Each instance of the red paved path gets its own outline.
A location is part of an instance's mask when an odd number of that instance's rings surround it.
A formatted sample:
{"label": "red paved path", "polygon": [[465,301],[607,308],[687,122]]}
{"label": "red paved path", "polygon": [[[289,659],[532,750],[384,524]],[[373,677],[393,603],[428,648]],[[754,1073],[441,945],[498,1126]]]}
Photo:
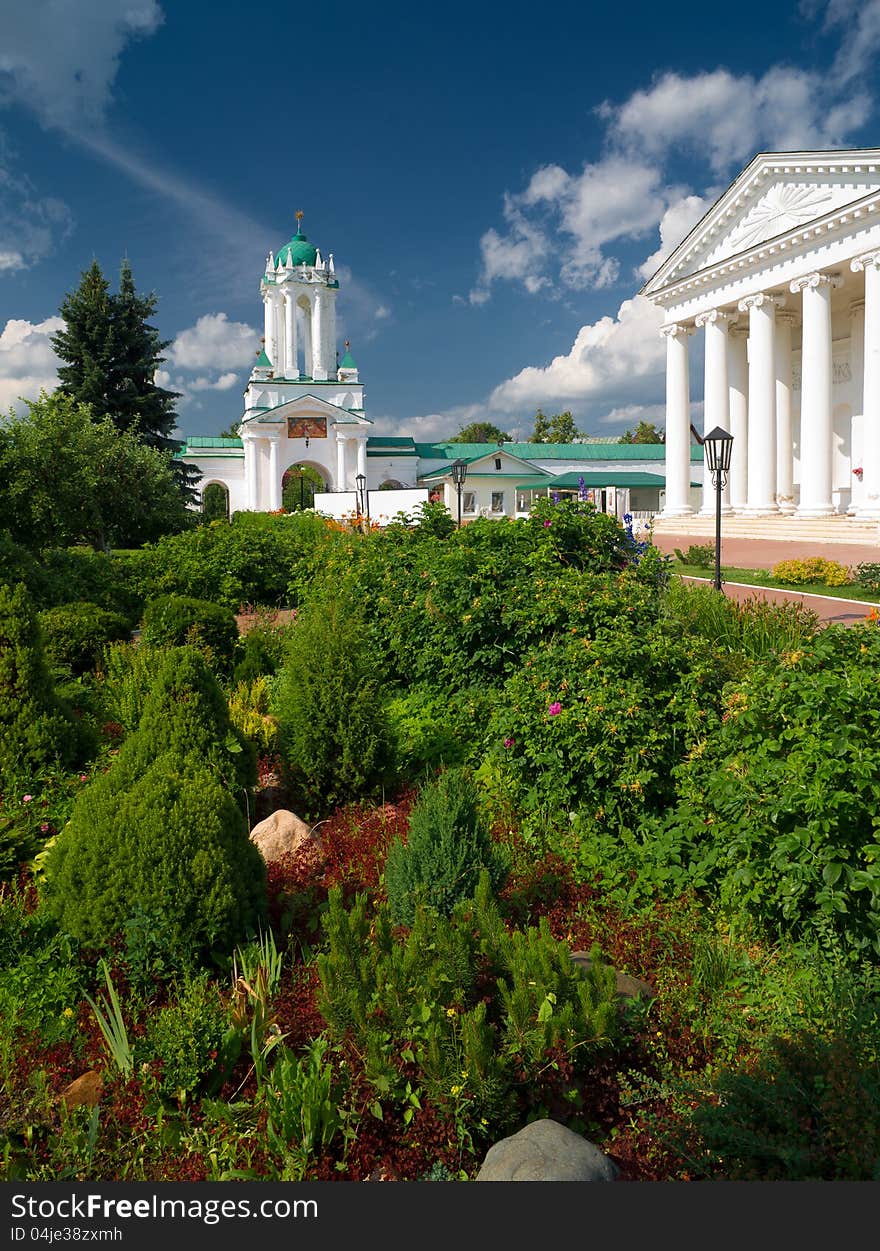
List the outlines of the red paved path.
{"label": "red paved path", "polygon": [[[852,568],[863,562],[880,562],[880,547],[857,544],[841,544],[735,538],[725,539],[722,533],[721,556],[723,566],[769,570],[781,560],[817,557],[833,560]],[[759,587],[745,587],[723,582],[724,593],[730,598],[741,601],[758,595],[773,602],[798,601],[816,613],[823,623],[853,624],[864,621],[871,608],[870,604],[863,601],[849,601],[845,599],[846,587],[840,587],[840,599],[809,595],[796,591],[783,591]],[[654,543],[660,550],[672,554],[675,548],[686,550],[692,543],[709,541],[696,539],[691,535],[654,535]],[[711,574],[706,581],[712,583]]]}

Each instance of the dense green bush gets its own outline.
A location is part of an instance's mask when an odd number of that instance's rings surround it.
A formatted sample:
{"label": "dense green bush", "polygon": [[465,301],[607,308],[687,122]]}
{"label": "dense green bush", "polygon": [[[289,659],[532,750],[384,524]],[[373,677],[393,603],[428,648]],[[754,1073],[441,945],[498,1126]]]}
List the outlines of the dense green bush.
{"label": "dense green bush", "polygon": [[176,982],[170,1003],[147,1018],[143,1053],[151,1069],[155,1068],[157,1085],[161,1094],[169,1099],[184,1099],[192,1095],[215,1071],[229,1023],[228,1017],[216,985],[210,981],[204,972],[186,977]]}
{"label": "dense green bush", "polygon": [[880,593],[880,563],[872,562],[863,562],[858,565],[856,573],[856,580],[859,586],[865,589],[876,593]]}
{"label": "dense green bush", "polygon": [[43,611],[39,617],[47,659],[51,665],[79,676],[96,667],[106,644],[129,638],[130,628],[127,618],[89,602],[73,602]]}
{"label": "dense green bush", "polygon": [[709,884],[732,914],[743,912],[771,927],[804,935],[816,925],[831,927],[846,950],[880,952],[880,846],[876,780],[880,773],[880,630],[871,624],[848,627],[829,626],[803,646],[756,666],[740,681],[725,688],[723,714],[710,719],[677,778],[679,801],[662,833],[694,884]]}
{"label": "dense green bush", "polygon": [[141,647],[132,643],[115,643],[104,647],[99,666],[99,681],[96,687],[96,697],[99,703],[104,721],[115,723],[128,732],[135,730],[140,722],[144,706],[161,665],[161,655],[158,649]]}
{"label": "dense green bush", "polygon": [[487,730],[488,761],[481,772],[500,811],[515,810],[526,831],[570,831],[571,848],[583,867],[595,869],[623,851],[622,832],[636,828],[646,813],[662,811],[676,796],[672,771],[701,732],[707,710],[717,703],[723,678],[713,657],[676,636],[681,633],[659,625],[636,633],[620,622],[616,631],[602,630],[593,638],[571,636],[529,653],[521,667],[507,680]]}
{"label": "dense green bush", "polygon": [[417,905],[425,904],[448,917],[460,901],[472,897],[483,870],[488,872],[492,888],[497,892],[505,879],[508,866],[500,848],[493,843],[479,810],[477,790],[470,775],[462,769],[448,769],[424,786],[410,815],[407,843],[397,840],[390,847],[385,868],[385,880],[390,909],[395,923],[412,925]]}
{"label": "dense green bush", "polygon": [[31,600],[23,584],[11,588],[0,584],[0,794],[5,787],[4,780],[21,773],[36,773],[56,762],[66,767],[82,757],[90,744],[87,732],[56,695],[46,660],[41,636]]}
{"label": "dense green bush", "polygon": [[144,611],[141,640],[142,645],[160,647],[190,645],[197,647],[219,672],[229,672],[238,639],[238,628],[233,611],[211,602],[184,596],[166,595],[149,601]]}
{"label": "dense green bush", "polygon": [[203,955],[213,948],[228,950],[258,921],[264,902],[265,865],[249,838],[245,812],[247,788],[256,780],[253,752],[231,726],[224,696],[199,652],[191,648],[170,650],[163,659],[136,732],[127,737],[111,767],[85,788],[73,808],[71,819],[50,850],[46,862],[46,898],[64,927],[86,946],[103,947],[114,941],[134,914],[151,916],[163,930],[169,948],[183,959]]}
{"label": "dense green bush", "polygon": [[786,584],[797,585],[816,583],[832,586],[841,586],[853,581],[849,569],[840,563],[820,557],[802,559],[792,559],[778,563],[773,567],[772,574],[775,579]]}
{"label": "dense green bush", "polygon": [[352,603],[341,596],[314,601],[300,611],[295,629],[291,633],[284,666],[274,681],[272,710],[278,719],[280,752],[291,774],[291,781],[308,815],[325,814],[339,803],[375,795],[391,777],[392,746],[383,693],[365,640],[362,619]]}
{"label": "dense green bush", "polygon": [[679,580],[670,585],[663,597],[663,613],[689,636],[706,640],[711,646],[725,673],[731,677],[739,675],[750,661],[776,656],[803,645],[815,636],[819,628],[819,616],[796,601],[774,603],[758,596],[741,602],[733,600],[709,587],[689,585]]}

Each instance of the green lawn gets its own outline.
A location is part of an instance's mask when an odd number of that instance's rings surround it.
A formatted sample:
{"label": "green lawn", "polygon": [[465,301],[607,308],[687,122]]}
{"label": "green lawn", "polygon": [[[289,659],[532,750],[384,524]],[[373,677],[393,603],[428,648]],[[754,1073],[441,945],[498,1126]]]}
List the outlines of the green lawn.
{"label": "green lawn", "polygon": [[[823,583],[807,583],[792,585],[773,578],[772,574],[767,570],[747,569],[722,565],[721,574],[723,582],[736,582],[813,595],[830,596],[854,600],[874,604],[880,602],[880,596],[874,591],[870,591],[854,583],[834,587]],[[714,569],[680,563],[676,561],[672,567],[674,574],[684,577],[697,577],[712,580],[714,576]]]}

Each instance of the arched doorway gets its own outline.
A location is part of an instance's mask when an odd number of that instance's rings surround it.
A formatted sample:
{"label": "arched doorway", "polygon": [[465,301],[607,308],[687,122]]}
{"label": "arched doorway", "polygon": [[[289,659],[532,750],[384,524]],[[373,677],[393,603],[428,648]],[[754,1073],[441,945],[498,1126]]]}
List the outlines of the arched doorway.
{"label": "arched doorway", "polygon": [[206,522],[229,519],[229,491],[225,484],[217,482],[210,482],[202,491],[202,512]]}
{"label": "arched doorway", "polygon": [[325,490],[325,482],[321,473],[314,467],[306,463],[299,463],[289,466],[282,478],[282,507],[287,513],[314,508],[314,493]]}

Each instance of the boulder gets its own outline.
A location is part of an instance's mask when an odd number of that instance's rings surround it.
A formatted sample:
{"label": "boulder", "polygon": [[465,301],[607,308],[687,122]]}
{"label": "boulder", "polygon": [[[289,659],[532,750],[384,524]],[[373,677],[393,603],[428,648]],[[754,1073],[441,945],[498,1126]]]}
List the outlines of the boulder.
{"label": "boulder", "polygon": [[490,1148],[476,1177],[476,1181],[615,1181],[619,1172],[616,1165],[589,1141],[566,1127],[550,1119],[543,1119],[531,1123],[515,1134],[499,1141]]}
{"label": "boulder", "polygon": [[318,856],[321,852],[321,841],[311,827],[292,812],[285,809],[279,809],[254,826],[250,833],[250,839],[257,846],[267,864],[306,849]]}
{"label": "boulder", "polygon": [[78,1106],[95,1107],[98,1103],[102,1094],[103,1082],[100,1072],[92,1070],[81,1075],[66,1086],[59,1096],[59,1101],[63,1101],[69,1111]]}
{"label": "boulder", "polygon": [[[614,970],[616,981],[616,991],[619,998],[624,999],[633,999],[641,995],[650,1001],[656,998],[656,993],[652,986],[646,982],[627,974]],[[571,952],[571,958],[574,963],[587,971],[591,966],[591,958],[588,953],[581,951]]]}

